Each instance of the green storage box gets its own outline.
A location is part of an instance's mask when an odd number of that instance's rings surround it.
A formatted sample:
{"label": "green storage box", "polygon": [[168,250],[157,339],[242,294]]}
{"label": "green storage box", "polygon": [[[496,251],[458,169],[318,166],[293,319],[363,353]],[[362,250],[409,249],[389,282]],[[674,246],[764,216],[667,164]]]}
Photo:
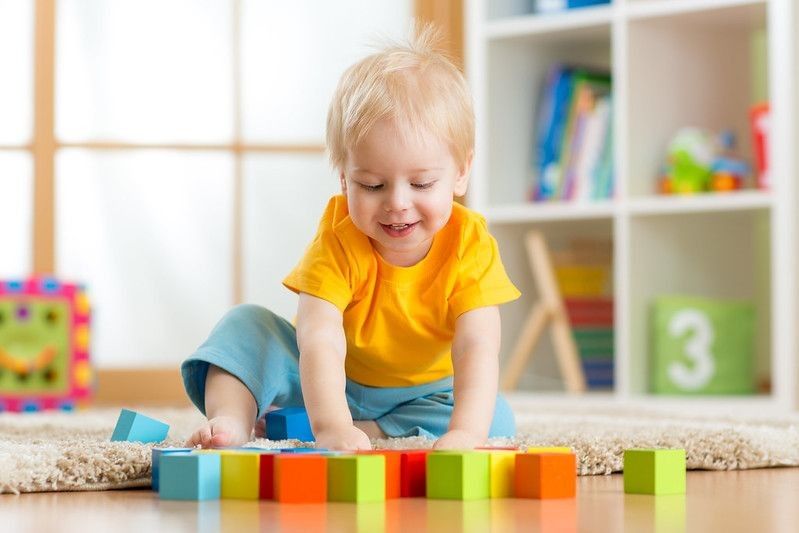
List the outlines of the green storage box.
{"label": "green storage box", "polygon": [[755,314],[753,305],[747,302],[680,296],[663,296],[656,299],[653,306],[652,333],[652,392],[664,394],[751,394],[754,389],[754,340]]}

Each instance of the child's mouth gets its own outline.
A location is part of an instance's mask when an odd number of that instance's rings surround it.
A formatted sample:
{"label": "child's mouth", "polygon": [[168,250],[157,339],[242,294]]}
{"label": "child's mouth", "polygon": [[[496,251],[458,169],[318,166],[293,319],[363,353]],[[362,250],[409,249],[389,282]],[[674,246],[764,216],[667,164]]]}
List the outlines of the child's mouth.
{"label": "child's mouth", "polygon": [[398,238],[400,237],[404,237],[410,234],[418,223],[418,222],[407,224],[380,224],[383,229],[389,236]]}

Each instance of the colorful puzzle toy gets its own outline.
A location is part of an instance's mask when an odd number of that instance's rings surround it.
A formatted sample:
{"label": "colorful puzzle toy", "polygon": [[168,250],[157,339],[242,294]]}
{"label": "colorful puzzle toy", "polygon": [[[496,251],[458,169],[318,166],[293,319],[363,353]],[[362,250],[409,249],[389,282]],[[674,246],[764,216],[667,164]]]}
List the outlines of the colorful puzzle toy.
{"label": "colorful puzzle toy", "polygon": [[79,285],[61,282],[51,277],[34,277],[24,280],[0,281],[0,411],[34,411],[48,409],[70,410],[87,402],[92,389],[93,373],[89,362],[90,308],[84,288]]}

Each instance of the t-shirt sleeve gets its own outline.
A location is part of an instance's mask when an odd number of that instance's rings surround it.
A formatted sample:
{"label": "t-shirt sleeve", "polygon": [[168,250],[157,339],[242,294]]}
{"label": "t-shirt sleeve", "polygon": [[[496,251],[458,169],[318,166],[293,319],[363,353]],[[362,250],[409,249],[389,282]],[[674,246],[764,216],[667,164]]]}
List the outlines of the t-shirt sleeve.
{"label": "t-shirt sleeve", "polygon": [[283,281],[284,286],[296,293],[303,292],[330,302],[343,312],[352,299],[353,289],[353,269],[347,253],[345,245],[333,229],[329,220],[325,217],[321,222],[315,238],[307,248],[303,257],[297,265]]}
{"label": "t-shirt sleeve", "polygon": [[458,275],[449,299],[450,309],[455,317],[473,309],[505,303],[517,299],[521,294],[508,277],[501,260],[497,243],[493,236],[489,233],[484,219],[481,217],[466,224],[462,233]]}

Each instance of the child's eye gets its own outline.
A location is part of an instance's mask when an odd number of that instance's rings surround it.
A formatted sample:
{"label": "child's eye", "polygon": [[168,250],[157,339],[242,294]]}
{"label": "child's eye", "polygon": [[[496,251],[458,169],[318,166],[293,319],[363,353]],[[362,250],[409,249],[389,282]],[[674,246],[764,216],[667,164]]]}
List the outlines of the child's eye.
{"label": "child's eye", "polygon": [[417,189],[422,190],[431,188],[434,184],[435,182],[433,181],[429,181],[431,182],[421,183],[415,183],[411,186]]}
{"label": "child's eye", "polygon": [[369,191],[376,191],[382,188],[382,184],[375,185],[371,185],[358,182],[358,185],[363,189]]}

